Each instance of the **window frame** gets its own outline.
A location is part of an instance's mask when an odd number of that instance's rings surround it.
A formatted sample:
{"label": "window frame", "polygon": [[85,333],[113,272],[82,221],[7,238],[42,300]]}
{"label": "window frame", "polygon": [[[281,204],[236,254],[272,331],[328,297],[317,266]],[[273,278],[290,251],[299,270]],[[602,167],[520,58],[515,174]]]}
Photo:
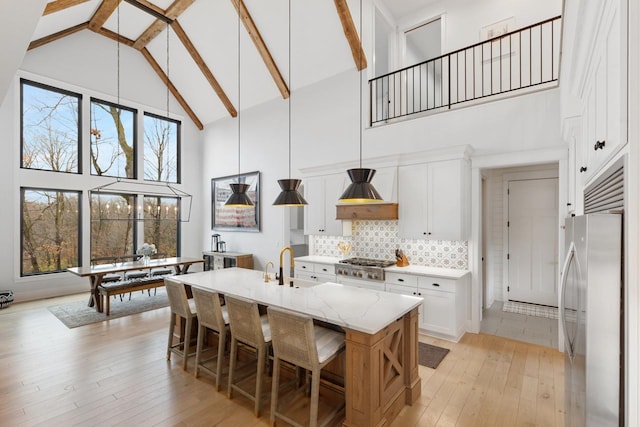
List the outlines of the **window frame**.
{"label": "window frame", "polygon": [[[180,219],[181,215],[182,203],[182,198],[175,196],[160,196],[158,195],[142,193],[138,195],[141,199],[142,203],[142,217],[138,220],[142,222],[142,234],[146,242],[148,242],[147,237],[145,233],[145,226],[148,221],[156,221],[156,219],[150,218],[145,218],[144,205],[145,197],[149,197],[165,199],[176,199],[176,206],[178,210],[178,214],[175,221],[176,223],[176,257],[181,256],[181,225],[182,221]],[[159,221],[169,221],[167,220],[160,220]]]}
{"label": "window frame", "polygon": [[[181,147],[182,121],[153,113],[144,110],[142,116],[143,129],[142,142],[142,155],[143,159],[142,170],[142,176],[145,182],[171,183],[180,184],[182,180],[181,173]],[[144,124],[144,118],[148,116],[152,118],[175,123],[177,127],[176,132],[176,181],[171,181],[153,180],[145,178],[145,168],[144,159],[145,155],[144,151],[145,143],[144,133],[145,129]]]}
{"label": "window frame", "polygon": [[24,212],[25,192],[28,191],[54,192],[71,193],[75,193],[77,196],[77,240],[78,255],[77,253],[78,266],[82,266],[83,245],[82,244],[83,241],[82,222],[83,215],[82,202],[83,191],[79,190],[53,188],[49,188],[29,186],[20,186],[20,253],[19,257],[20,265],[20,277],[32,277],[60,273],[66,271],[66,268],[62,270],[56,270],[34,273],[24,273],[24,261],[23,257],[24,253],[24,241],[23,237],[24,233]]}
{"label": "window frame", "polygon": [[[92,176],[121,179],[133,180],[137,180],[139,175],[138,158],[139,158],[138,133],[138,115],[139,111],[138,108],[130,107],[115,102],[107,101],[98,97],[90,96],[89,99],[89,131],[91,131],[92,107],[94,102],[117,108],[123,110],[131,112],[133,116],[132,122],[133,126],[132,132],[133,136],[133,140],[131,143],[133,150],[133,157],[132,161],[133,167],[133,175],[132,177],[103,174],[104,175],[94,174],[91,167],[89,167],[89,175]],[[92,141],[90,136],[89,141],[89,158],[91,158],[92,148]]]}
{"label": "window frame", "polygon": [[[94,221],[101,220],[100,218],[95,220],[92,217],[93,211],[92,207],[93,199],[93,195],[100,196],[100,195],[109,196],[132,197],[132,203],[134,211],[134,216],[130,219],[111,219],[107,218],[104,220],[113,221],[132,222],[132,253],[135,254],[138,247],[137,243],[139,234],[137,225],[138,219],[137,211],[139,204],[139,195],[130,193],[114,191],[110,192],[106,191],[94,191],[88,190],[89,198],[89,214],[88,218],[89,224],[89,259],[94,258],[93,251],[93,232],[92,227]],[[116,254],[119,255],[130,255],[128,254]]]}
{"label": "window frame", "polygon": [[[27,170],[33,170],[58,173],[77,175],[83,175],[83,131],[82,127],[83,117],[83,94],[60,88],[47,84],[20,77],[19,81],[20,85],[20,108],[19,112],[20,118],[20,149],[19,158],[20,169]],[[25,167],[23,162],[24,154],[24,84],[37,88],[50,91],[77,98],[78,104],[77,114],[78,112],[77,146],[76,150],[77,154],[77,172],[70,172],[58,170]]]}

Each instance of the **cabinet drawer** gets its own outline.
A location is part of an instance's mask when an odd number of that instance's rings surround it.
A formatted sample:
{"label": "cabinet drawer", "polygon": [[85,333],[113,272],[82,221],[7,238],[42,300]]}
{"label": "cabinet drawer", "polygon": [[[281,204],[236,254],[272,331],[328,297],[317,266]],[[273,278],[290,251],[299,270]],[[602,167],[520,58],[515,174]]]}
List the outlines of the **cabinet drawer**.
{"label": "cabinet drawer", "polygon": [[326,275],[330,275],[335,276],[335,266],[332,264],[315,264],[314,268],[314,272],[319,274]]}
{"label": "cabinet drawer", "polygon": [[418,285],[420,289],[425,290],[435,291],[450,292],[456,292],[456,281],[451,279],[438,278],[434,277],[423,276],[418,278]]}
{"label": "cabinet drawer", "polygon": [[398,273],[385,273],[385,282],[390,283],[399,284],[407,286],[412,286],[414,287],[418,285],[418,277],[413,275]]}
{"label": "cabinet drawer", "polygon": [[298,270],[310,272],[314,272],[314,263],[307,262],[301,261],[297,261],[299,262],[295,262],[295,270]]}

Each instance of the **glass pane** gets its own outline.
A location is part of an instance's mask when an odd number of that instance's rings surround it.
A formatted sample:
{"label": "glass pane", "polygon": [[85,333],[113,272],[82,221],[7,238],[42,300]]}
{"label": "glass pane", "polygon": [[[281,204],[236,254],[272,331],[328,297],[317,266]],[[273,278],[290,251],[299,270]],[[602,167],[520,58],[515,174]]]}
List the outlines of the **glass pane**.
{"label": "glass pane", "polygon": [[109,256],[115,256],[133,254],[135,208],[134,195],[92,193],[91,198],[91,258]]}
{"label": "glass pane", "polygon": [[177,183],[179,179],[178,174],[178,146],[179,122],[169,120],[155,116],[145,114],[144,119],[144,176],[145,180],[169,182]]}
{"label": "glass pane", "polygon": [[91,147],[90,151],[91,159],[91,174],[105,176],[129,178],[135,178],[135,129],[136,111],[92,99],[91,104],[91,126],[90,131]]}
{"label": "glass pane", "polygon": [[79,262],[79,225],[80,221],[79,204],[79,193],[51,190],[22,189],[21,237],[22,255],[21,275],[26,275],[64,271],[68,267],[78,266]]}
{"label": "glass pane", "polygon": [[178,256],[178,238],[179,212],[179,203],[178,198],[149,196],[144,196],[144,241],[149,244],[154,243],[159,254],[165,254],[168,256]]}
{"label": "glass pane", "polygon": [[52,88],[45,88],[29,84],[23,81],[22,86],[22,152],[21,167],[35,169],[75,173],[79,173],[79,121],[80,95],[57,91]]}

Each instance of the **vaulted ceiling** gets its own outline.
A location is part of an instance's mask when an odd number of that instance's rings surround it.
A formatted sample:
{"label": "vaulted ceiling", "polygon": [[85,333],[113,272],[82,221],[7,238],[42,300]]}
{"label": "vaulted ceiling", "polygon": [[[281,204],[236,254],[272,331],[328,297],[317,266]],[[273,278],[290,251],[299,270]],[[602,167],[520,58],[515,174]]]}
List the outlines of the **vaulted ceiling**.
{"label": "vaulted ceiling", "polygon": [[[29,50],[45,49],[64,37],[84,31],[90,31],[119,42],[121,46],[139,51],[156,75],[168,88],[198,128],[223,117],[236,117],[238,105],[238,66],[251,71],[251,78],[242,80],[243,89],[241,99],[243,109],[279,97],[287,99],[290,92],[289,66],[296,87],[301,87],[348,70],[366,68],[367,58],[360,48],[359,35],[360,3],[356,0],[291,1],[291,12],[287,0],[53,0],[48,2],[31,39]],[[424,4],[425,0],[384,0],[400,14]],[[241,36],[252,42],[241,42],[241,63],[238,58],[238,42]]]}

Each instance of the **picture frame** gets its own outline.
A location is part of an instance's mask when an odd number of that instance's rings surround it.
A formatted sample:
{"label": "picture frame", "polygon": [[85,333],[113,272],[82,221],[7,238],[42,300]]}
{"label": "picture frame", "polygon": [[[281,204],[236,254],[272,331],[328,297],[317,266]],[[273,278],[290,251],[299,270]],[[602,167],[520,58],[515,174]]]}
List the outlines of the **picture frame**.
{"label": "picture frame", "polygon": [[[214,178],[211,179],[212,198],[211,221],[213,230],[260,232],[260,171],[253,171],[255,172],[244,173]],[[244,208],[226,207],[225,203],[231,193],[230,184],[238,182],[250,185],[246,193],[254,204],[252,208]]]}

